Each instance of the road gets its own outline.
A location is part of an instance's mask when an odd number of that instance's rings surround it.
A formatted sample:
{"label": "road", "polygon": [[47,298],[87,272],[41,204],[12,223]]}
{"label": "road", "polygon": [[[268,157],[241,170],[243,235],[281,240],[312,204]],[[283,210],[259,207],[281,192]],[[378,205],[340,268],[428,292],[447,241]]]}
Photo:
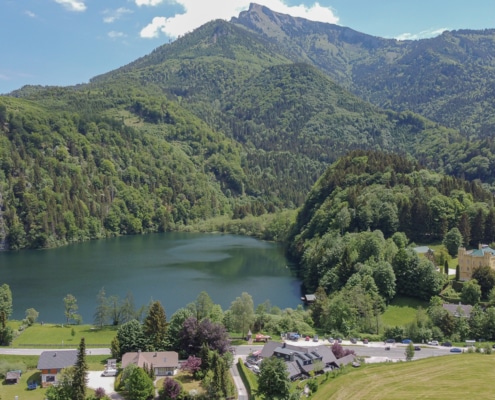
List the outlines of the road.
{"label": "road", "polygon": [[[364,357],[367,362],[392,362],[405,360],[405,355],[406,345],[400,344],[396,344],[390,345],[390,350],[385,350],[386,345],[383,343],[371,343],[367,345],[353,345],[348,342],[344,341],[343,348],[354,350],[357,356]],[[249,400],[246,389],[237,369],[237,361],[240,357],[244,361],[248,355],[254,351],[262,349],[262,345],[241,345],[235,347],[236,352],[234,358],[234,364],[230,370],[236,386],[239,400]],[[419,359],[437,356],[459,354],[450,352],[450,348],[438,346],[431,346],[421,345],[421,350],[415,352],[414,359]],[[40,355],[45,349],[28,349],[6,348],[0,348],[0,354],[25,355]],[[301,341],[295,342],[291,341],[287,342],[299,346],[309,347],[319,345],[329,345],[328,341],[321,339],[318,343],[312,342]],[[99,348],[97,349],[87,349],[87,355],[110,355],[110,349]],[[119,396],[116,394],[112,393],[112,395]],[[99,376],[99,372],[95,373]],[[119,397],[111,397],[116,399]]]}

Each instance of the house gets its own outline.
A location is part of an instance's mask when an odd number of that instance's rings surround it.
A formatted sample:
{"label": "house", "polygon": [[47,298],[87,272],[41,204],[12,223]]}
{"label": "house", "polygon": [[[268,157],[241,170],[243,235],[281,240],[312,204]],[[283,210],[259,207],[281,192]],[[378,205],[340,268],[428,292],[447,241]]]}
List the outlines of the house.
{"label": "house", "polygon": [[469,305],[463,305],[461,303],[457,304],[443,304],[442,307],[449,312],[452,316],[457,317],[464,317],[468,318],[470,317],[473,306]]}
{"label": "house", "polygon": [[37,369],[41,370],[41,384],[43,388],[57,383],[57,376],[61,370],[75,365],[77,360],[77,350],[66,350],[62,351],[58,350],[59,351],[45,351],[41,353],[38,363]]}
{"label": "house", "polygon": [[463,246],[458,249],[458,261],[460,276],[460,280],[466,281],[471,279],[473,270],[478,267],[483,266],[489,266],[490,268],[495,270],[495,250],[490,248],[489,246],[480,244],[477,249],[470,250],[466,250]]}
{"label": "house", "polygon": [[150,368],[153,368],[155,376],[171,376],[176,375],[179,365],[178,353],[173,351],[151,352],[143,352],[140,351],[136,352],[125,353],[122,358],[122,368],[124,368],[130,364],[134,364],[139,367],[143,368],[145,364]]}
{"label": "house", "polygon": [[323,366],[323,370],[329,370],[338,368],[354,361],[354,355],[346,356],[337,360],[330,347],[324,345],[307,347],[292,345],[292,344],[269,341],[265,345],[261,351],[260,358],[265,358],[275,356],[285,360],[289,374],[291,380],[310,376],[310,372],[313,371],[317,362],[321,362]]}
{"label": "house", "polygon": [[305,295],[301,297],[301,300],[307,304],[311,304],[315,302],[316,301],[316,297],[315,294],[305,294]]}

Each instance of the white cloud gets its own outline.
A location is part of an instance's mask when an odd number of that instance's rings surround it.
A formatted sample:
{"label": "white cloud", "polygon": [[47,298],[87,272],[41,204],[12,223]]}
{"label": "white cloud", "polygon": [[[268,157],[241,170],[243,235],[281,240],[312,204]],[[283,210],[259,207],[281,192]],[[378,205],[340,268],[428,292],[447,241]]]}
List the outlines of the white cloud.
{"label": "white cloud", "polygon": [[110,31],[109,33],[108,31],[108,36],[113,39],[125,37],[126,35],[122,32],[114,31]]}
{"label": "white cloud", "polygon": [[131,9],[127,9],[122,7],[115,10],[107,10],[103,11],[104,16],[103,21],[106,23],[112,23],[121,18],[126,14],[132,13]]}
{"label": "white cloud", "polygon": [[[156,38],[162,33],[169,37],[175,38],[196,28],[214,19],[221,19],[230,20],[233,16],[238,16],[241,11],[248,9],[251,0],[215,0],[205,1],[201,0],[201,4],[198,0],[176,0],[175,3],[183,7],[184,12],[170,17],[154,17],[151,23],[141,30],[140,35],[144,38]],[[331,8],[322,6],[317,2],[310,6],[303,5],[293,6],[286,5],[283,0],[261,0],[257,2],[276,12],[287,14],[296,17],[302,17],[310,20],[331,23],[338,23],[338,18]],[[135,0],[137,4],[142,3],[142,5],[157,5],[161,0]]]}
{"label": "white cloud", "polygon": [[449,28],[442,28],[438,29],[431,29],[422,31],[418,33],[413,34],[411,33],[403,33],[394,38],[400,40],[416,40],[435,37],[440,35],[445,31],[449,30]]}
{"label": "white cloud", "polygon": [[139,6],[156,6],[162,3],[165,0],[135,0],[136,5]]}
{"label": "white cloud", "polygon": [[36,16],[37,15],[33,12],[29,10],[26,10],[25,13],[28,17],[35,18]]}
{"label": "white cloud", "polygon": [[56,3],[60,4],[70,11],[72,11],[81,12],[86,10],[86,6],[83,0],[55,0]]}

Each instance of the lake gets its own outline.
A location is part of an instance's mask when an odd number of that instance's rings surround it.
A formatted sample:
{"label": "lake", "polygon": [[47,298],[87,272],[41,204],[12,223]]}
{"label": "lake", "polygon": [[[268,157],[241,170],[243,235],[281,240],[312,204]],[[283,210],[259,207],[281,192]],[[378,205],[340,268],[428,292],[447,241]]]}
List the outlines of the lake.
{"label": "lake", "polygon": [[296,307],[300,302],[300,283],[292,274],[281,246],[247,237],[233,235],[180,233],[170,233],[128,236],[88,242],[47,250],[27,250],[16,252],[0,252],[0,284],[7,283],[12,290],[14,311],[11,319],[24,319],[26,309],[34,308],[40,313],[38,321],[64,323],[64,297],[69,293],[76,297],[83,323],[92,323],[96,305],[96,296],[103,286],[108,297],[114,295],[124,298],[128,292],[132,293],[137,308],[154,300],[159,300],[165,309],[168,318],[178,309],[195,300],[201,291],[206,291],[215,303],[221,305],[223,310],[228,309],[232,301],[243,292],[250,293],[256,306],[266,300],[281,308]]}

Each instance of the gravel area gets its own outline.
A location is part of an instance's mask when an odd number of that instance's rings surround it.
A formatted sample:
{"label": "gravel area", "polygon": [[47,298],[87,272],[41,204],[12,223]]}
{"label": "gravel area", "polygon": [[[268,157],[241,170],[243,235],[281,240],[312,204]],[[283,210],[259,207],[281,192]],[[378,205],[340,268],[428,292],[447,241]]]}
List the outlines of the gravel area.
{"label": "gravel area", "polygon": [[101,376],[103,371],[88,371],[88,387],[92,389],[96,389],[102,387],[105,391],[107,395],[115,392],[114,387],[115,377],[105,377]]}

